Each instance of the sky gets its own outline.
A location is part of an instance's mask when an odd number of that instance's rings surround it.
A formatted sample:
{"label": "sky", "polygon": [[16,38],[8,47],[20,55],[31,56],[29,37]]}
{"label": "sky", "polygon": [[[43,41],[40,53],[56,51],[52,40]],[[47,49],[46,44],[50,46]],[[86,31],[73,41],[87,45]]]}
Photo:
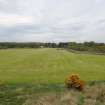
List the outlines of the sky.
{"label": "sky", "polygon": [[0,42],[63,42],[74,41],[79,42],[90,41],[101,42],[105,42],[105,0],[0,0]]}

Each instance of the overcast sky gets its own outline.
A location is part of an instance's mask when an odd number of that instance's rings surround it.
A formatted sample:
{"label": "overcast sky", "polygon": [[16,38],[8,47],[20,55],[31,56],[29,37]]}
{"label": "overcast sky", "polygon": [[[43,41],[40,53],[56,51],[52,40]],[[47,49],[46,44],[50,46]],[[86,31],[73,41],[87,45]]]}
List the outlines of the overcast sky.
{"label": "overcast sky", "polygon": [[53,42],[68,41],[76,41],[80,42],[84,41],[88,41],[105,42],[105,0],[0,0],[0,41],[11,41],[15,42],[34,41],[49,42],[49,41]]}

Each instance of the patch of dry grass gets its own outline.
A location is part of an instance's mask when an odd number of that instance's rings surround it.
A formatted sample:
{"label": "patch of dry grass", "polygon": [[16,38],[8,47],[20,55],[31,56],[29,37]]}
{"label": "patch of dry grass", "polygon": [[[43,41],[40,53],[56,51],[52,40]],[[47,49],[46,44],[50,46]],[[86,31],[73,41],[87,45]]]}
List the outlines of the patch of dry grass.
{"label": "patch of dry grass", "polygon": [[59,93],[47,93],[40,95],[36,98],[36,96],[34,95],[30,96],[23,105],[105,105],[105,84],[103,83],[99,84],[95,84],[92,86],[86,86],[84,90],[85,91],[79,92],[81,91],[71,90],[66,90],[65,92]]}

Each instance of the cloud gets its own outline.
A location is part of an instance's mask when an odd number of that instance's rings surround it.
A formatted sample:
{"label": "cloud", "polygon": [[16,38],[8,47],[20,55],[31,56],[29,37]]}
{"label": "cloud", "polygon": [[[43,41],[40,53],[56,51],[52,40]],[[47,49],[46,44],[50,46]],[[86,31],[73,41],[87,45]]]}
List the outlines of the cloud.
{"label": "cloud", "polygon": [[33,17],[29,16],[25,16],[15,15],[11,14],[13,15],[4,14],[0,14],[0,26],[13,26],[21,24],[30,24],[28,23],[32,24],[33,22]]}
{"label": "cloud", "polygon": [[99,42],[105,42],[105,12],[104,14],[105,8],[105,0],[8,0],[0,0],[0,41],[45,41],[57,42],[62,41],[80,41],[78,42],[87,41],[91,41],[91,40]]}

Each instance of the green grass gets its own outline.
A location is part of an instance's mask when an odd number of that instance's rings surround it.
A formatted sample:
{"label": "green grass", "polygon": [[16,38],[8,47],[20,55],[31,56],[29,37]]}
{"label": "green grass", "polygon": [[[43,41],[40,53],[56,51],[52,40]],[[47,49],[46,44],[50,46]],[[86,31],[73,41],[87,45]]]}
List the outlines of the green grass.
{"label": "green grass", "polygon": [[5,81],[9,83],[30,83],[41,84],[39,83],[46,84],[44,83],[48,84],[64,83],[65,78],[70,74],[75,73],[79,74],[81,77],[83,79],[87,81],[94,80],[105,80],[105,56],[100,55],[82,54],[77,54],[71,53],[65,50],[61,50],[48,48],[45,48],[41,49],[14,49],[0,50],[0,80]]}
{"label": "green grass", "polygon": [[[104,96],[103,95],[105,87],[105,83],[101,80],[105,80],[105,56],[100,55],[82,54],[78,54],[67,52],[69,51],[58,49],[45,48],[41,49],[10,49],[0,50],[0,105],[38,105],[41,103],[44,105],[50,105],[48,104],[55,105],[70,105],[70,101],[71,102],[75,105],[81,105],[89,101],[89,102],[93,102],[97,103],[97,105],[103,105]],[[64,83],[65,78],[70,74],[71,74],[74,73],[79,74],[82,79],[88,81],[100,81],[98,82],[90,82],[90,84],[89,88],[85,88],[85,91],[80,93],[81,92],[75,91],[69,91],[65,88]],[[91,98],[91,100],[88,100],[88,97],[90,97],[94,96],[96,101],[96,102]],[[4,82],[2,84],[2,81],[6,81]],[[101,81],[102,82],[103,85],[101,85]],[[96,90],[101,90],[101,92]],[[93,94],[94,92],[95,96]],[[97,84],[96,86],[94,85]],[[98,101],[97,99],[98,96]]]}

